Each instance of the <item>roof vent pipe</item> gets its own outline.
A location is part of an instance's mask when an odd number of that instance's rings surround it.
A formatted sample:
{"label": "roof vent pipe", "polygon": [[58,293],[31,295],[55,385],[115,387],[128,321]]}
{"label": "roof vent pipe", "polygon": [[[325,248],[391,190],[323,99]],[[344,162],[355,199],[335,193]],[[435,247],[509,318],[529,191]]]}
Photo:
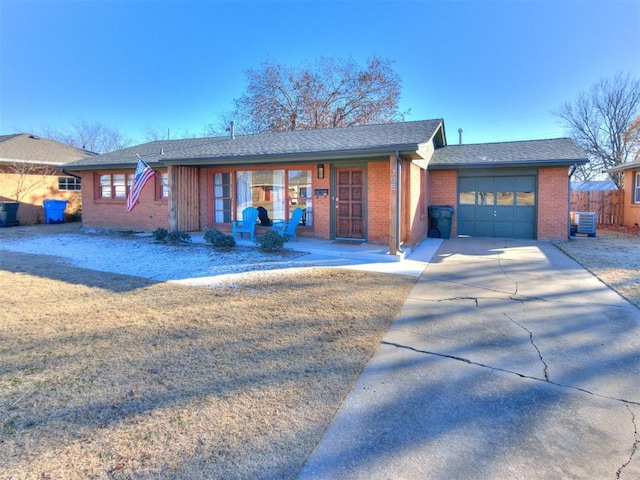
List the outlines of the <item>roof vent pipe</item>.
{"label": "roof vent pipe", "polygon": [[231,121],[230,126],[230,130],[229,128],[230,134],[230,138],[233,139],[235,138],[235,121]]}
{"label": "roof vent pipe", "polygon": [[459,145],[462,145],[463,131],[463,129],[461,128],[458,129],[459,139]]}

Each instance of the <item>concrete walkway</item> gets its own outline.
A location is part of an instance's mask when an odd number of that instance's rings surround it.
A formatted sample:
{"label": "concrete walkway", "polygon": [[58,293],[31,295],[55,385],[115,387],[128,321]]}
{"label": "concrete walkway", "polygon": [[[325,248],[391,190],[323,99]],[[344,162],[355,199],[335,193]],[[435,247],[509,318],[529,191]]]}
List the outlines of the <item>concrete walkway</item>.
{"label": "concrete walkway", "polygon": [[299,474],[297,479],[640,479],[640,333],[640,311],[550,244],[527,241],[461,238],[444,241],[418,281],[378,349],[336,415],[335,419]]}

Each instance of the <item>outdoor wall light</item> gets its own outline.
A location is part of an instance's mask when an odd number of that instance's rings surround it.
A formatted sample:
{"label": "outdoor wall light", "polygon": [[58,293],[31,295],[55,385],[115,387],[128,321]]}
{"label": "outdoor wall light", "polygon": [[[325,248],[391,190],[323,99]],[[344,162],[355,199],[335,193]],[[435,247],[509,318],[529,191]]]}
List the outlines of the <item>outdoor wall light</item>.
{"label": "outdoor wall light", "polygon": [[317,167],[317,178],[320,179],[324,179],[325,177],[325,175],[324,164],[318,164]]}

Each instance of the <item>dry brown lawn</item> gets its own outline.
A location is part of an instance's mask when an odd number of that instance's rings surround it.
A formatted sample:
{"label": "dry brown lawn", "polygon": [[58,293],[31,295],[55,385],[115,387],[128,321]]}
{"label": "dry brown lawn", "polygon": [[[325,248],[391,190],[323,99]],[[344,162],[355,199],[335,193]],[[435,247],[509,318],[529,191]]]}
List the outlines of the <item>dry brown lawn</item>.
{"label": "dry brown lawn", "polygon": [[590,271],[604,283],[608,285],[629,301],[640,307],[640,237],[638,229],[621,229],[614,227],[604,228],[599,226],[595,237],[591,238],[578,235],[575,239],[559,243],[558,246],[567,254]]}
{"label": "dry brown lawn", "polygon": [[413,278],[347,270],[312,269],[303,276],[276,274],[255,284],[249,280],[214,289],[154,283],[144,279],[72,268],[53,257],[1,252],[0,271],[0,477],[9,479],[242,478],[294,478],[369,358],[415,282]]}

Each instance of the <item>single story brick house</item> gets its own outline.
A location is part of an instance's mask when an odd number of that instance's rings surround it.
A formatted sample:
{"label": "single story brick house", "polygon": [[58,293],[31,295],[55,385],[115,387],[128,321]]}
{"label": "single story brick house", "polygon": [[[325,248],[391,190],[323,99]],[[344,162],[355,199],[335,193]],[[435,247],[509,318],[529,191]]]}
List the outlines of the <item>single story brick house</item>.
{"label": "single story brick house", "polygon": [[72,161],[86,158],[95,154],[91,152],[27,133],[0,135],[0,201],[18,203],[17,220],[22,224],[34,224],[44,222],[46,218],[42,202],[46,199],[66,200],[68,203],[66,211],[72,213],[80,210],[81,198],[81,179],[68,174],[60,166]]}
{"label": "single story brick house", "polygon": [[622,225],[626,227],[636,227],[640,225],[640,157],[632,161],[607,170],[608,173],[623,173],[622,181],[623,201],[623,216]]}
{"label": "single story brick house", "polygon": [[[232,133],[224,137],[156,141],[69,163],[64,168],[82,177],[84,227],[122,230],[151,231],[159,227],[186,232],[217,228],[227,232],[246,206],[265,207],[271,220],[288,219],[295,208],[303,207],[305,214],[298,230],[299,235],[323,239],[361,240],[389,245],[390,252],[395,253],[403,245],[415,245],[427,236],[429,225],[428,207],[435,204],[455,207],[451,234],[546,239],[567,238],[569,217],[569,173],[570,167],[587,162],[584,152],[569,139],[447,146],[443,119],[338,128],[294,131],[237,136]],[[133,212],[126,212],[125,203],[138,155],[156,171],[156,177],[147,183]]]}

